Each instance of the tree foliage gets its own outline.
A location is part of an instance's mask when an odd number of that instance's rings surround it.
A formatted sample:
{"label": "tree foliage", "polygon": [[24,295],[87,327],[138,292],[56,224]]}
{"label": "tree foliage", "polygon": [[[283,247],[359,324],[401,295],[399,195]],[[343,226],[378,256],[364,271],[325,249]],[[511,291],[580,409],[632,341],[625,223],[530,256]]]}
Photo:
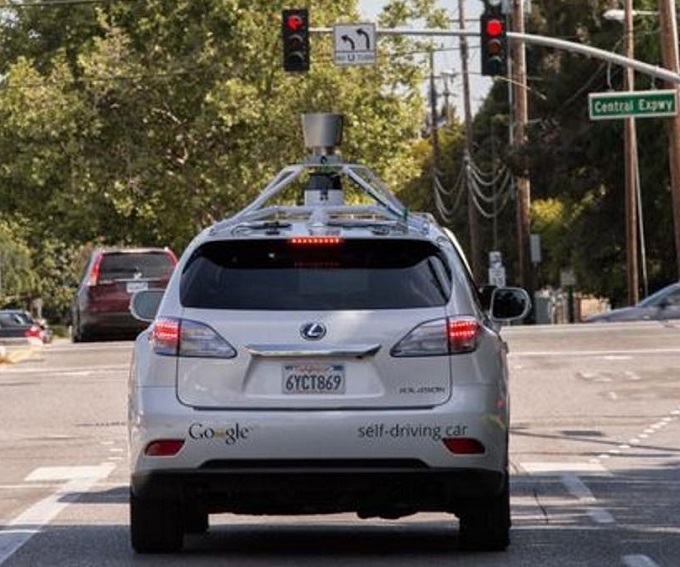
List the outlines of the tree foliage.
{"label": "tree foliage", "polygon": [[[31,293],[50,292],[47,301],[64,310],[69,294],[62,291],[65,264],[77,249],[92,243],[135,245],[170,245],[179,253],[198,229],[245,206],[283,164],[300,160],[304,155],[299,117],[302,112],[332,111],[344,113],[349,121],[343,152],[352,160],[370,163],[388,182],[401,183],[414,174],[410,144],[418,135],[423,108],[419,88],[422,75],[419,64],[403,53],[409,45],[392,40],[375,68],[339,69],[332,64],[332,44],[329,36],[312,36],[313,69],[308,74],[285,74],[281,69],[280,14],[284,2],[257,0],[113,0],[95,4],[51,5],[47,0],[5,11],[0,42],[3,77],[0,99],[0,211],[10,217],[21,217],[33,246],[34,273],[43,284],[33,284]],[[358,19],[356,0],[317,0],[309,3],[312,25],[320,27]],[[384,16],[395,25],[414,17],[438,17],[433,0],[400,0]]]}
{"label": "tree foliage", "polygon": [[[531,168],[534,228],[546,230],[552,242],[542,274],[545,281],[555,284],[559,277],[559,269],[575,267],[582,289],[611,297],[616,304],[626,302],[626,261],[624,187],[624,121],[593,122],[589,120],[587,98],[589,93],[623,89],[623,69],[605,62],[532,46],[529,50],[529,75],[532,79],[530,85],[544,96],[531,98],[533,123],[528,146],[523,150]],[[637,120],[640,176],[648,274],[651,291],[677,278],[672,227],[668,144],[662,119]],[[570,39],[618,53],[623,51],[623,27],[620,23],[604,20],[603,13],[612,6],[607,1],[581,0],[577,2],[538,2],[530,20],[531,32]],[[660,66],[658,24],[656,18],[635,18],[635,52],[638,59]],[[544,204],[558,200],[564,214],[552,219],[545,215]],[[636,89],[655,88],[651,77],[636,74]],[[654,1],[636,2],[636,9],[655,10]]]}
{"label": "tree foliage", "polygon": [[[560,270],[571,268],[575,270],[581,290],[611,298],[616,305],[626,302],[626,253],[624,205],[624,121],[591,122],[588,115],[588,93],[623,89],[623,68],[561,50],[527,44],[527,58],[529,117],[529,141],[524,147],[510,144],[511,109],[506,81],[498,79],[475,118],[472,157],[482,169],[493,172],[506,165],[516,173],[528,169],[531,183],[531,231],[542,238],[542,259],[537,276],[537,285],[559,287]],[[677,279],[666,130],[662,119],[637,120],[646,261],[650,292]],[[526,25],[527,32],[591,45],[608,51],[622,53],[624,40],[622,23],[604,20],[603,13],[612,6],[608,0],[534,0]],[[510,282],[517,280],[517,205],[512,201],[495,220],[480,219],[481,250],[502,250]],[[635,19],[635,50],[637,59],[661,66],[657,19],[652,17]],[[467,247],[468,223],[464,199],[452,220],[453,227]],[[462,163],[454,159],[441,165],[447,186],[452,187]],[[446,156],[461,156],[461,139],[443,137],[442,153]],[[415,192],[428,190],[430,163],[424,160],[422,181],[413,185]],[[663,88],[647,76],[636,74],[636,89]],[[654,0],[636,1],[635,9],[653,11],[658,8]]]}
{"label": "tree foliage", "polygon": [[[343,153],[349,160],[367,163],[414,209],[433,210],[431,147],[421,136],[425,113],[422,87],[430,43],[394,36],[382,38],[376,67],[338,68],[332,62],[332,39],[327,35],[312,36],[312,70],[305,74],[286,74],[281,69],[280,0],[121,0],[69,5],[42,0],[3,10],[0,25],[0,251],[9,263],[3,272],[3,298],[42,296],[53,313],[64,312],[71,292],[64,284],[76,278],[81,250],[94,244],[169,245],[179,253],[198,229],[245,206],[281,166],[304,158],[299,115],[304,112],[337,111],[348,117]],[[623,211],[623,125],[619,121],[591,123],[587,115],[587,93],[622,88],[622,69],[600,61],[530,44],[528,51],[530,138],[525,147],[510,146],[508,130],[512,123],[506,82],[498,80],[475,118],[472,159],[484,171],[529,168],[532,187],[532,231],[541,235],[544,247],[538,285],[557,285],[561,268],[575,267],[581,288],[621,301],[625,294],[625,235]],[[650,291],[676,278],[667,151],[661,120],[638,121],[642,201]],[[621,51],[623,40],[622,25],[602,19],[610,0],[534,0],[526,31]],[[502,250],[512,282],[516,275],[516,212],[513,200],[492,220],[480,217],[481,250]],[[392,0],[378,19],[382,27],[419,23],[436,27],[448,27],[450,19],[436,0]],[[454,115],[441,133],[440,179],[445,188],[454,189],[465,164],[463,125]],[[356,0],[316,0],[307,2],[314,28],[358,20]],[[636,20],[636,52],[639,59],[658,65],[660,59],[655,18]],[[447,199],[454,211],[447,220],[468,249],[468,217],[465,195],[453,192]],[[636,9],[655,10],[655,0],[638,0]],[[638,88],[655,87],[649,77],[636,76]]]}

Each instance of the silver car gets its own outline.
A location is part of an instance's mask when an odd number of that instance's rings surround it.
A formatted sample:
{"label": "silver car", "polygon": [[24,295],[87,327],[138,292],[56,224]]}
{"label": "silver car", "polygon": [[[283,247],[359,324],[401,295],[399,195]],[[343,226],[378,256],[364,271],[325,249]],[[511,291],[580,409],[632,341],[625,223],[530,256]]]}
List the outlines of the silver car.
{"label": "silver car", "polygon": [[[527,293],[517,288],[497,288],[485,301],[477,290],[457,240],[428,215],[410,213],[365,167],[343,163],[324,143],[305,163],[285,168],[249,208],[201,232],[185,250],[165,292],[149,290],[134,295],[132,313],[152,324],[136,340],[129,394],[129,436],[132,473],[130,501],[132,546],[138,553],[179,551],[185,534],[207,531],[209,514],[227,512],[249,514],[320,514],[354,512],[361,517],[397,518],[419,512],[447,512],[460,518],[460,541],[470,549],[501,550],[509,544],[508,433],[509,418],[506,346],[499,334],[501,322],[523,318],[530,307]],[[343,202],[351,182],[353,193],[353,205]],[[301,196],[306,204],[285,206]]]}
{"label": "silver car", "polygon": [[584,322],[593,323],[637,321],[662,321],[680,319],[680,282],[676,282],[657,291],[635,305],[611,310],[591,315],[584,319]]}

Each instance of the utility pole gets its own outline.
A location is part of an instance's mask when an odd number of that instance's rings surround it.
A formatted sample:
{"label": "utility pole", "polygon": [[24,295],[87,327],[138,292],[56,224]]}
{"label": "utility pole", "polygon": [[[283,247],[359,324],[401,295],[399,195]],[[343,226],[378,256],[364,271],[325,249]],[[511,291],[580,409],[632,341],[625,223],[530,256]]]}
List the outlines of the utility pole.
{"label": "utility pole", "polygon": [[430,74],[430,102],[431,124],[431,128],[430,132],[431,136],[432,156],[432,172],[433,182],[432,189],[436,192],[436,185],[440,160],[440,152],[438,136],[438,129],[437,125],[438,121],[437,112],[437,94],[435,82],[434,65],[434,49],[431,47],[429,56]]}
{"label": "utility pole", "polygon": [[[671,185],[672,203],[677,272],[678,279],[680,279],[680,115],[676,115],[669,119],[669,158],[671,174]],[[678,58],[678,37],[675,0],[658,0],[660,31],[660,39],[663,63],[666,68],[676,73],[680,73],[680,64]],[[673,83],[668,86],[678,92],[678,83]]]}
{"label": "utility pole", "polygon": [[[625,182],[625,210],[627,283],[628,299],[629,304],[636,304],[639,300],[637,207],[637,168],[636,125],[635,118],[627,117],[624,123],[624,154]],[[633,0],[626,0],[624,14],[625,56],[634,59],[634,43]],[[625,73],[624,90],[631,91],[635,90],[634,79],[634,69],[627,67]]]}
{"label": "utility pole", "polygon": [[[530,258],[530,212],[531,192],[530,181],[524,158],[521,158],[521,171],[516,175],[517,192],[519,281],[521,285],[533,295],[534,289]],[[514,133],[513,138],[516,148],[525,149],[527,138],[528,108],[525,43],[521,41],[512,41],[512,81],[514,93],[513,99],[514,111]],[[515,33],[524,34],[524,0],[513,0],[512,28]]]}
{"label": "utility pole", "polygon": [[[461,66],[464,98],[465,144],[465,159],[471,158],[473,142],[471,100],[469,74],[469,53],[466,35],[460,35]],[[473,197],[471,193],[472,189],[466,179],[465,186],[467,190],[467,202],[470,245],[470,252],[471,268],[476,279],[482,278],[484,273],[481,260],[479,237],[479,217]],[[459,0],[459,24],[461,31],[465,31],[465,21],[464,0]]]}

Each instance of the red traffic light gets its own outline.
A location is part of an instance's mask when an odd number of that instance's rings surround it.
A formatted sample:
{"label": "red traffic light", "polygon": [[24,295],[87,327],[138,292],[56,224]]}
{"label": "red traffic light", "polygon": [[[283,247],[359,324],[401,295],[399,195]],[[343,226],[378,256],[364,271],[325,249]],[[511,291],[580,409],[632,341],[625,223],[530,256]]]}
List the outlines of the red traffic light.
{"label": "red traffic light", "polygon": [[285,24],[286,28],[292,31],[297,31],[301,30],[304,26],[304,22],[303,18],[296,14],[286,17]]}
{"label": "red traffic light", "polygon": [[508,57],[506,35],[507,29],[507,19],[501,14],[484,12],[480,18],[481,54],[481,65],[482,75],[487,76],[496,76],[505,74],[507,70],[507,59]]}
{"label": "red traffic light", "polygon": [[503,34],[504,30],[503,24],[500,20],[496,19],[489,19],[486,23],[486,34],[491,37],[497,37]]}
{"label": "red traffic light", "polygon": [[282,21],[283,70],[287,72],[304,72],[308,71],[310,66],[309,17],[309,11],[303,7],[298,9],[286,9],[282,11]]}

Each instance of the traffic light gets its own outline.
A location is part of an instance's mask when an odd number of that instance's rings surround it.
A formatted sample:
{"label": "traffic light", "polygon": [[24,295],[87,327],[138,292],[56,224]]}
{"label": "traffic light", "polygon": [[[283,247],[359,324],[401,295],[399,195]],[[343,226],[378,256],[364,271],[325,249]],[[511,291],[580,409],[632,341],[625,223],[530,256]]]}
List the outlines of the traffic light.
{"label": "traffic light", "polygon": [[283,69],[288,72],[305,72],[309,70],[310,64],[309,23],[309,15],[307,9],[287,9],[282,11]]}
{"label": "traffic light", "polygon": [[484,13],[480,16],[481,56],[481,71],[483,76],[492,76],[505,75],[507,72],[507,61],[508,57],[507,48],[507,19],[498,5],[492,7],[491,3],[487,3]]}

